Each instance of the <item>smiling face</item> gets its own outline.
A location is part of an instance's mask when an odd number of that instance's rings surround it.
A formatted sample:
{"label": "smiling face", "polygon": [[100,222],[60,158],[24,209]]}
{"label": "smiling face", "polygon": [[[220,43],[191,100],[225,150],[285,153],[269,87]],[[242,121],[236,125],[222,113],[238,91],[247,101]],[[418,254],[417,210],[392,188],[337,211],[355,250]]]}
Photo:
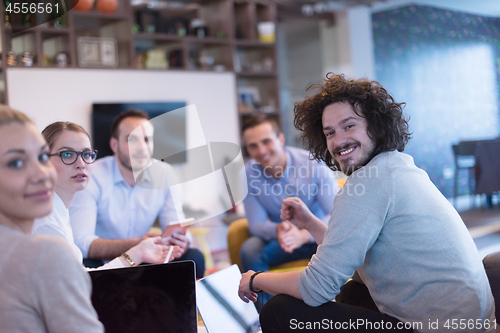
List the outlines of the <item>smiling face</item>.
{"label": "smiling face", "polygon": [[266,122],[254,127],[246,129],[243,134],[246,148],[250,156],[257,162],[262,165],[265,170],[269,168],[282,168],[282,172],[286,164],[286,156],[283,148],[285,142],[283,133],[277,134],[270,123]]}
{"label": "smiling face", "polygon": [[338,168],[345,174],[349,176],[357,169],[367,164],[373,156],[375,145],[372,139],[368,136],[366,119],[357,115],[350,104],[346,102],[339,102],[329,105],[324,109],[322,117],[323,131],[325,135],[328,149],[334,160]]}
{"label": "smiling face", "polygon": [[[154,129],[150,122],[147,119],[135,117],[129,117],[122,120],[119,125],[118,132],[118,139],[112,137],[110,143],[111,149],[115,154],[121,166],[130,171],[135,170],[142,170],[149,164],[153,150],[153,139]],[[141,127],[141,131],[134,131],[137,127]],[[133,134],[141,132],[140,136]]]}
{"label": "smiling face", "polygon": [[[92,164],[85,163],[79,155],[76,162],[70,165],[65,165],[58,154],[51,157],[51,161],[56,169],[58,175],[58,179],[56,183],[56,191],[62,198],[66,193],[72,197],[77,191],[83,190],[87,186],[92,170]],[[77,132],[70,130],[63,130],[58,136],[53,145],[51,154],[72,150],[78,152],[91,149],[90,139],[83,133]]]}
{"label": "smiling face", "polygon": [[0,126],[0,222],[11,227],[19,227],[25,232],[30,232],[33,220],[50,214],[52,207],[53,188],[57,178],[55,170],[48,157],[49,149],[43,138],[34,125],[30,123],[25,124],[13,123]]}

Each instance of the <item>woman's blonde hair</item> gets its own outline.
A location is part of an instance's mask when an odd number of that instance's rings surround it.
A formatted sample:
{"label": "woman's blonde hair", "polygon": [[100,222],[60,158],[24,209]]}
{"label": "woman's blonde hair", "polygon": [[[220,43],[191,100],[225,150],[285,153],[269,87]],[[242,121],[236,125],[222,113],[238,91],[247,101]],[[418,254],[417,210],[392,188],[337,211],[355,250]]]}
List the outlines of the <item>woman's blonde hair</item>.
{"label": "woman's blonde hair", "polygon": [[52,149],[57,139],[62,132],[66,130],[84,134],[88,137],[91,142],[89,134],[81,126],[71,122],[62,122],[58,121],[60,122],[55,122],[47,126],[42,132],[42,134],[48,144],[50,149]]}
{"label": "woman's blonde hair", "polygon": [[32,120],[27,116],[23,113],[14,109],[13,109],[6,105],[0,105],[0,126],[7,125],[14,123],[24,124],[29,123],[33,124]]}

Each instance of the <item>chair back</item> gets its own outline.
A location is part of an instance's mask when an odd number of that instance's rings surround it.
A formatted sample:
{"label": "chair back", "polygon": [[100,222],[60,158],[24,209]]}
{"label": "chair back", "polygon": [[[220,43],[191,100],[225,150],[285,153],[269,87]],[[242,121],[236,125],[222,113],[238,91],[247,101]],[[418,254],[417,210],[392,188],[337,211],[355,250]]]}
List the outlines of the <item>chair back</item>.
{"label": "chair back", "polygon": [[244,272],[240,257],[240,249],[246,239],[250,238],[251,234],[248,228],[248,223],[246,218],[242,218],[234,221],[230,224],[227,233],[228,250],[230,259],[232,264],[237,264],[241,271]]}
{"label": "chair back", "polygon": [[463,141],[459,143],[452,145],[454,156],[455,164],[456,168],[472,168],[475,164],[475,157],[474,157],[477,141]]}

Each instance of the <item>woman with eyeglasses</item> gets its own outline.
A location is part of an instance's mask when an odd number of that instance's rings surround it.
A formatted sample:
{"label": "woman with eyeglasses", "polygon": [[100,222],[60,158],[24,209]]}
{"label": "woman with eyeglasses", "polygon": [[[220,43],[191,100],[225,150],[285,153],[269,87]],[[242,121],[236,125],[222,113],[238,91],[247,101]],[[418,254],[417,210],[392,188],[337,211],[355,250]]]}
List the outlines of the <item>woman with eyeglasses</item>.
{"label": "woman with eyeglasses", "polygon": [[[76,257],[82,263],[82,253],[75,244],[69,218],[68,208],[76,192],[82,190],[87,186],[92,170],[92,163],[97,159],[97,150],[92,149],[88,133],[79,125],[69,122],[56,122],[43,129],[42,134],[49,146],[50,150],[49,157],[57,172],[58,177],[55,184],[53,208],[51,214],[35,221],[32,233],[57,235],[65,239],[71,246]],[[98,268],[107,268],[126,267],[144,262],[151,263],[163,263],[170,247],[162,244],[161,236],[146,239],[119,257]],[[172,257],[180,257],[180,247],[174,247]]]}
{"label": "woman with eyeglasses", "polygon": [[32,235],[31,230],[35,219],[48,215],[52,209],[53,193],[56,182],[56,171],[49,159],[49,147],[31,120],[24,114],[4,106],[0,106],[0,254],[0,332],[70,332],[95,333],[104,331],[90,300],[91,284],[89,276],[75,259],[67,243],[57,237],[42,235]]}

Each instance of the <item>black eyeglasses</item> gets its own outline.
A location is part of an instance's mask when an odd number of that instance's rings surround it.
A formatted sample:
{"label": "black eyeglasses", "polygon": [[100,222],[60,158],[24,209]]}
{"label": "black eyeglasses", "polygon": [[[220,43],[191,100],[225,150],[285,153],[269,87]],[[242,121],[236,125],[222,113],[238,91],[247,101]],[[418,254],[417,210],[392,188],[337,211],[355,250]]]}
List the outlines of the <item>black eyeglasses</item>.
{"label": "black eyeglasses", "polygon": [[93,164],[97,157],[98,150],[86,150],[78,152],[73,150],[66,150],[56,153],[48,155],[50,156],[54,156],[59,155],[63,163],[67,165],[71,165],[75,163],[79,157],[77,156],[81,156],[83,161],[88,164]]}

